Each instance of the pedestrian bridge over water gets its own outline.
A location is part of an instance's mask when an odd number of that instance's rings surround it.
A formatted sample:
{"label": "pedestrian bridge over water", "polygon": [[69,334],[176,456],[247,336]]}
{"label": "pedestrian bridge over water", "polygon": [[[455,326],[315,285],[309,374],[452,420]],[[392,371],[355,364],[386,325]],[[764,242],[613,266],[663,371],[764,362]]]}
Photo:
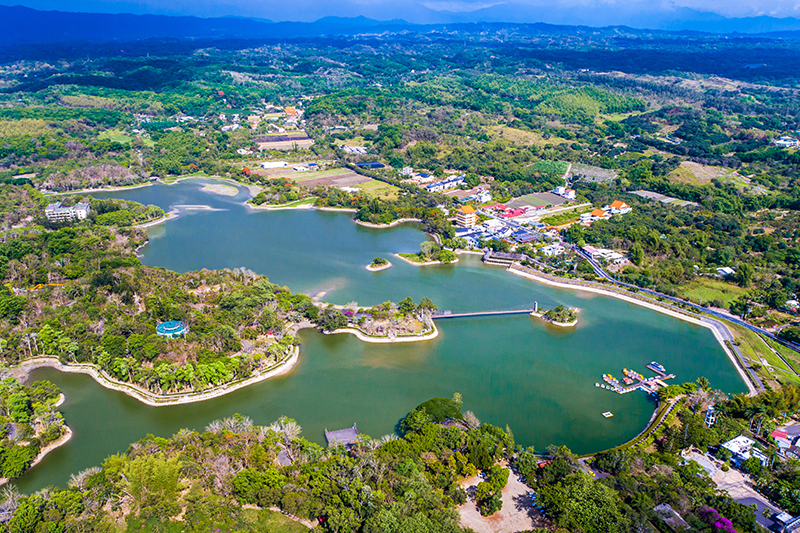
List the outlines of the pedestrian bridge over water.
{"label": "pedestrian bridge over water", "polygon": [[437,312],[432,314],[431,318],[435,320],[438,319],[443,319],[469,317],[497,316],[508,315],[529,314],[535,310],[535,308],[529,308],[527,309],[514,309],[492,310],[457,313],[448,310]]}

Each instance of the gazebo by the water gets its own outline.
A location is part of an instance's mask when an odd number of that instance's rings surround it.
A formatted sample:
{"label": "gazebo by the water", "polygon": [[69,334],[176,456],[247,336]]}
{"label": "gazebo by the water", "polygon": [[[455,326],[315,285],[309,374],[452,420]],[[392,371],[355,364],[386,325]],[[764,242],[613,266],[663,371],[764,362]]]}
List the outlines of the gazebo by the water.
{"label": "gazebo by the water", "polygon": [[157,325],[156,332],[159,336],[172,339],[184,336],[188,331],[188,326],[181,321],[176,320],[172,320]]}
{"label": "gazebo by the water", "polygon": [[342,430],[329,431],[325,428],[325,436],[329,447],[330,446],[342,445],[347,447],[357,442],[359,433],[359,432],[355,423],[352,428],[340,429]]}

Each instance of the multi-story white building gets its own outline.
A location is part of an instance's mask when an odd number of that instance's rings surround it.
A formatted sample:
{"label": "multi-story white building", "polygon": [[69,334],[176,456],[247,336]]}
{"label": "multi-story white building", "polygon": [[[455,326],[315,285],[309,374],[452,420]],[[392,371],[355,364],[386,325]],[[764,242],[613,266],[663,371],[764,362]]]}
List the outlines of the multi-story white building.
{"label": "multi-story white building", "polygon": [[87,203],[80,203],[70,207],[63,207],[60,201],[48,205],[45,209],[45,215],[48,220],[52,222],[59,222],[77,220],[83,220],[88,217],[90,210],[90,205]]}

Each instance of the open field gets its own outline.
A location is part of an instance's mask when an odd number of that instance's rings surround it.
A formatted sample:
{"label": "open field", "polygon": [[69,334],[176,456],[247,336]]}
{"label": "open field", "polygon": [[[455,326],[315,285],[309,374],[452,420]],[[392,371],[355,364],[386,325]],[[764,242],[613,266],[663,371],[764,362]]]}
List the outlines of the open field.
{"label": "open field", "polygon": [[710,183],[715,179],[726,184],[731,183],[739,190],[757,190],[761,188],[751,186],[749,179],[739,174],[734,170],[728,168],[704,165],[688,161],[683,161],[680,166],[669,174],[670,181],[677,183],[693,185],[702,185]]}
{"label": "open field", "polygon": [[488,133],[495,139],[505,139],[518,144],[530,146],[533,145],[543,147],[548,144],[556,145],[565,142],[569,140],[554,136],[545,140],[539,133],[512,128],[505,126],[496,126],[489,129]]}
{"label": "open field", "polygon": [[595,166],[577,163],[574,163],[571,168],[570,174],[573,179],[581,179],[587,181],[600,182],[609,181],[615,179],[618,175],[615,170],[599,168]]}
{"label": "open field", "polygon": [[108,130],[99,134],[98,137],[99,140],[109,140],[113,142],[117,142],[121,144],[128,144],[132,141],[132,137],[120,130]]}
{"label": "open field", "polygon": [[698,277],[690,282],[674,287],[679,297],[698,303],[711,302],[718,299],[722,301],[726,307],[732,302],[741,296],[746,294],[747,290],[734,284],[719,279],[704,277]]}
{"label": "open field", "polygon": [[566,202],[566,199],[552,193],[535,193],[517,198],[506,204],[512,208],[518,208],[531,206],[535,207],[542,206],[548,207],[560,205]]}

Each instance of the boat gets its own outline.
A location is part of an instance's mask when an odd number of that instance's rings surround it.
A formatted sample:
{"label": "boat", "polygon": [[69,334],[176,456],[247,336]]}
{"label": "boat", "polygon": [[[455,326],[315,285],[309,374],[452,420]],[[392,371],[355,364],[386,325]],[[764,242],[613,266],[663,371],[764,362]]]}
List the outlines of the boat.
{"label": "boat", "polygon": [[600,387],[601,385],[599,383],[595,383],[595,387]]}
{"label": "boat", "polygon": [[664,367],[660,364],[654,361],[649,364],[648,366],[652,369],[656,371],[661,373],[665,373],[666,372]]}
{"label": "boat", "polygon": [[633,383],[634,381],[634,380],[628,377],[624,377],[626,378],[623,378],[623,383],[627,384],[628,385]]}
{"label": "boat", "polygon": [[605,412],[601,414],[606,418],[609,418],[614,416],[612,412]]}
{"label": "boat", "polygon": [[644,380],[644,379],[643,375],[635,371],[628,369],[623,369],[624,374],[628,377],[634,380],[640,380],[640,381]]}

